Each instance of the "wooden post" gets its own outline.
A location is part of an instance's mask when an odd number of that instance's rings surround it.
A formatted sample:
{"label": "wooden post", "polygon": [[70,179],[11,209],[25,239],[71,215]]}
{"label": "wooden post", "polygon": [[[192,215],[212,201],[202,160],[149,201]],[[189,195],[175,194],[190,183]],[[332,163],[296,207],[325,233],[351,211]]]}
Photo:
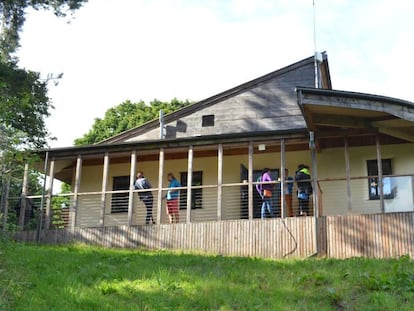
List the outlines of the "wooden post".
{"label": "wooden post", "polygon": [[193,146],[189,146],[188,153],[188,163],[187,182],[187,213],[186,222],[189,223],[191,222],[191,213],[192,193],[192,186],[193,158]]}
{"label": "wooden post", "polygon": [[315,226],[314,229],[314,235],[315,253],[317,254],[319,251],[319,241],[318,237],[319,227],[319,190],[317,180],[318,176],[317,171],[317,169],[316,148],[312,145],[311,151],[312,165],[312,180],[313,194],[314,216],[314,222]]}
{"label": "wooden post", "polygon": [[352,207],[351,192],[351,188],[350,169],[350,163],[349,148],[348,139],[346,135],[344,138],[344,142],[345,162],[346,173],[347,187],[347,200],[348,214],[351,214],[352,212]]}
{"label": "wooden post", "polygon": [[130,178],[129,197],[128,204],[128,226],[131,226],[133,223],[133,216],[134,196],[134,186],[135,182],[136,166],[136,151],[133,151],[131,154],[130,176]]}
{"label": "wooden post", "polygon": [[11,179],[9,175],[7,174],[6,178],[3,178],[2,192],[1,201],[1,206],[3,206],[3,230],[4,232],[7,231],[8,210],[9,202],[10,180]]}
{"label": "wooden post", "polygon": [[380,143],[380,138],[378,132],[376,135],[376,148],[377,156],[378,176],[378,183],[380,198],[380,208],[382,213],[385,213],[384,197],[383,188],[383,176],[382,163],[382,159]]}
{"label": "wooden post", "polygon": [[106,199],[107,183],[109,167],[109,154],[106,152],[104,156],[103,176],[102,181],[101,203],[100,222],[100,226],[104,227],[105,223],[105,217]]}
{"label": "wooden post", "polygon": [[81,155],[77,155],[77,159],[75,177],[74,192],[73,203],[70,212],[71,213],[70,218],[70,227],[72,230],[76,227],[77,223],[77,219],[79,210],[79,195],[78,195],[80,188],[81,173],[82,167],[82,159]]}
{"label": "wooden post", "polygon": [[218,163],[217,192],[217,219],[218,221],[222,220],[222,193],[223,173],[223,145],[220,143],[218,146]]}
{"label": "wooden post", "polygon": [[286,207],[285,196],[285,190],[286,186],[285,181],[286,181],[285,170],[286,165],[285,160],[285,140],[281,138],[280,143],[281,163],[280,162],[281,172],[280,190],[281,208],[281,218],[285,218],[287,213]]}
{"label": "wooden post", "polygon": [[317,167],[316,152],[315,148],[311,148],[312,168],[312,174],[311,172],[312,177],[313,197],[314,211],[314,215],[316,218],[319,217],[319,189],[317,181]]}
{"label": "wooden post", "polygon": [[47,150],[45,154],[44,173],[44,177],[43,182],[41,199],[40,206],[40,213],[39,222],[37,228],[37,239],[39,243],[41,240],[41,234],[43,223],[43,216],[44,202],[44,198],[46,186],[46,181],[47,171],[49,160],[49,153]]}
{"label": "wooden post", "polygon": [[46,205],[45,225],[45,229],[47,230],[50,228],[51,220],[51,210],[52,200],[53,188],[54,172],[55,160],[53,157],[50,163],[49,179],[48,190]]}
{"label": "wooden post", "polygon": [[250,220],[253,219],[253,145],[252,141],[249,142],[248,153],[248,216]]}
{"label": "wooden post", "polygon": [[19,227],[22,231],[24,229],[25,213],[26,215],[27,202],[28,180],[29,164],[25,162],[24,170],[21,200],[20,210],[19,221]]}
{"label": "wooden post", "polygon": [[165,156],[164,148],[160,148],[159,159],[159,167],[158,186],[157,206],[157,224],[161,224],[162,206],[162,193],[163,181],[164,161],[164,154]]}

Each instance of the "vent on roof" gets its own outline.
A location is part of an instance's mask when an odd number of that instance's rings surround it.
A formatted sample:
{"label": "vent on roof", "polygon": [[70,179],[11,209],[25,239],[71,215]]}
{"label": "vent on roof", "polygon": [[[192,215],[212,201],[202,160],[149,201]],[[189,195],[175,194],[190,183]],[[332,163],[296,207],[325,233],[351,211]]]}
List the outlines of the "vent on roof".
{"label": "vent on roof", "polygon": [[202,116],[202,127],[207,127],[214,126],[214,115],[206,115]]}

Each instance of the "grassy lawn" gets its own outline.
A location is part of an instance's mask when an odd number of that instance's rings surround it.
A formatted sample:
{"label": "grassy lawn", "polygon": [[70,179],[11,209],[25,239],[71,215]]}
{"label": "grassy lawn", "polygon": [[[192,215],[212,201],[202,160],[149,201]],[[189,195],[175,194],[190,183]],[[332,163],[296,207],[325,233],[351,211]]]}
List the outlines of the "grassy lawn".
{"label": "grassy lawn", "polygon": [[0,244],[0,310],[118,310],[335,310],[414,310],[414,262],[407,257],[390,260],[381,260],[356,258],[345,260],[322,259],[290,260],[268,260],[256,258],[245,258],[202,255],[164,251],[126,250],[107,249],[81,245],[43,246],[5,242]]}

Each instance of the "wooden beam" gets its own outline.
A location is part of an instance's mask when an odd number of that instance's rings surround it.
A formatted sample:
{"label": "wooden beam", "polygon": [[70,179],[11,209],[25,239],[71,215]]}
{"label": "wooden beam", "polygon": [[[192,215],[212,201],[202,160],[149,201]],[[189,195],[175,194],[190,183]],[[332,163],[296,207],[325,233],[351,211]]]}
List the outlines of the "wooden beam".
{"label": "wooden beam", "polygon": [[217,219],[218,221],[222,220],[222,193],[223,173],[223,146],[224,145],[220,144],[218,146],[218,150],[217,154],[218,158],[218,166],[217,185]]}
{"label": "wooden beam", "polygon": [[162,195],[163,179],[164,163],[164,159],[165,153],[164,148],[160,148],[159,153],[159,167],[158,182],[158,186],[157,205],[157,224],[161,224],[162,208]]}
{"label": "wooden beam", "polygon": [[410,133],[409,132],[391,128],[381,127],[378,129],[380,133],[385,134],[390,136],[395,137],[399,139],[405,140],[409,142],[414,142],[414,135]]}
{"label": "wooden beam", "polygon": [[192,190],[193,160],[193,146],[189,146],[188,153],[188,162],[187,183],[187,204],[186,209],[187,213],[186,218],[186,223],[190,223],[191,221],[191,212],[192,194]]}
{"label": "wooden beam", "polygon": [[253,144],[250,140],[249,144],[248,155],[248,216],[251,221],[253,218]]}
{"label": "wooden beam", "polygon": [[378,133],[376,136],[376,147],[377,155],[378,175],[378,184],[380,196],[380,204],[381,212],[384,213],[385,211],[384,201],[383,184],[383,177],[382,162],[382,158],[380,142],[380,137]]}
{"label": "wooden beam", "polygon": [[350,159],[349,148],[348,139],[345,135],[344,140],[344,146],[345,166],[346,173],[347,189],[347,201],[348,213],[351,214],[352,212],[352,207],[351,192],[351,188],[350,183],[351,185],[350,172]]}
{"label": "wooden beam", "polygon": [[45,228],[47,231],[50,227],[51,219],[51,210],[52,200],[53,188],[54,170],[55,164],[55,160],[53,157],[50,163],[49,177],[48,190],[46,205],[45,224]]}
{"label": "wooden beam", "polygon": [[280,162],[281,172],[280,194],[281,202],[281,218],[285,218],[287,214],[286,211],[285,190],[285,189],[287,185],[285,184],[286,180],[285,171],[286,164],[285,157],[285,143],[284,139],[281,139],[280,146],[281,164]]}
{"label": "wooden beam", "polygon": [[103,173],[102,182],[101,203],[100,220],[100,226],[104,227],[105,222],[105,218],[106,198],[107,194],[106,193],[107,189],[109,165],[109,154],[105,152],[104,159]]}
{"label": "wooden beam", "polygon": [[317,126],[330,126],[340,128],[370,128],[371,124],[367,121],[363,119],[349,116],[338,115],[318,114],[313,114],[313,124]]}
{"label": "wooden beam", "polygon": [[133,217],[134,197],[134,191],[133,193],[135,181],[136,167],[136,151],[132,151],[131,153],[130,176],[129,199],[128,197],[128,226],[134,225],[133,224]]}
{"label": "wooden beam", "polygon": [[75,180],[74,191],[73,204],[71,208],[70,209],[71,214],[70,217],[70,228],[73,229],[75,228],[77,224],[77,220],[79,209],[79,195],[78,195],[80,188],[81,175],[82,165],[82,156],[78,154],[76,163]]}
{"label": "wooden beam", "polygon": [[24,171],[22,188],[21,201],[19,219],[19,227],[22,231],[24,228],[24,223],[27,205],[27,201],[26,196],[27,198],[28,184],[28,178],[29,164],[25,162]]}

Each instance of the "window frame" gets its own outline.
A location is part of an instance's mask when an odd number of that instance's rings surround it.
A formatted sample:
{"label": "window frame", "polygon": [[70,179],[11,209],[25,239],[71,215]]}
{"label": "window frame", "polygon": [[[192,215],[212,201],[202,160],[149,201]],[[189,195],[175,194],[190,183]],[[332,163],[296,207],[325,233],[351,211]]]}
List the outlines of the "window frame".
{"label": "window frame", "polygon": [[[195,188],[197,189],[192,189],[191,194],[192,199],[191,200],[191,210],[199,209],[203,209],[203,188]],[[203,171],[193,171],[192,176],[192,186],[203,186]],[[179,208],[182,210],[187,208],[187,191],[181,191],[180,198],[180,204]],[[180,172],[180,182],[182,187],[187,187],[187,182],[188,172]]]}
{"label": "window frame", "polygon": [[[111,200],[111,214],[127,213],[128,211],[129,193],[127,192],[123,192],[125,193],[112,193]],[[122,190],[129,190],[130,182],[130,177],[129,175],[127,176],[116,176],[112,177],[113,184],[112,189],[113,191]]]}
{"label": "window frame", "polygon": [[202,118],[202,127],[214,127],[215,123],[215,115],[213,114],[209,114],[211,115],[203,115]]}
{"label": "window frame", "polygon": [[[378,165],[377,158],[373,160],[367,160],[366,163],[367,167],[368,183],[368,196],[369,200],[380,200],[380,190],[378,186],[379,177],[378,174]],[[392,186],[392,179],[385,176],[392,175],[392,159],[382,159],[382,169],[383,173],[382,180],[383,193],[384,199],[393,199],[395,196],[394,190]],[[389,192],[385,191],[385,186],[391,190]]]}

